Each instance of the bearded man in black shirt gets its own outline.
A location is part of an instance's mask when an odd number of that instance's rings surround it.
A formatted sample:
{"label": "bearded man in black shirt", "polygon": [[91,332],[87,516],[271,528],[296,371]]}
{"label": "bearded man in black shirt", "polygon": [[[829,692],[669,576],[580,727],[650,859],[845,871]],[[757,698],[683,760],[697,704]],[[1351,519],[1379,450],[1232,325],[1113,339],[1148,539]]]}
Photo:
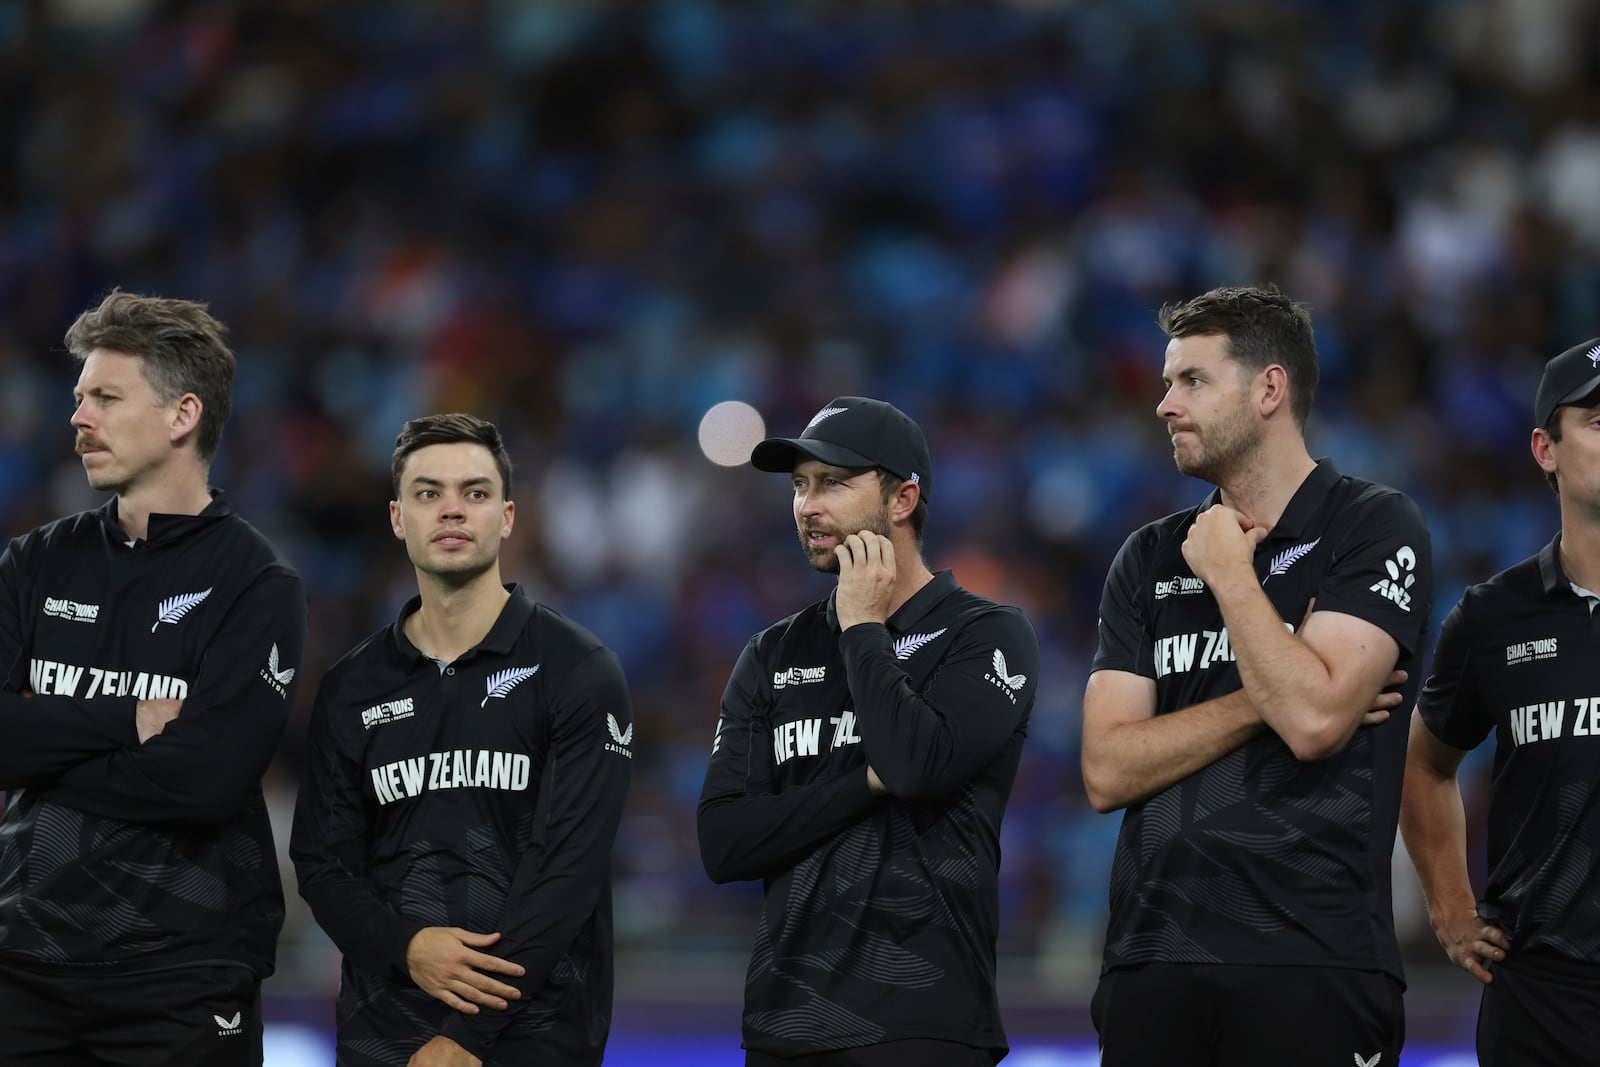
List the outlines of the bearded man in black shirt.
{"label": "bearded man in black shirt", "polygon": [[764,440],[751,455],[756,468],[790,475],[800,545],[815,570],[839,575],[834,594],[759,633],[747,644],[727,684],[698,812],[701,857],[713,880],[763,879],[767,893],[746,984],[743,1036],[749,1067],[971,1067],[996,1063],[1007,1051],[995,986],[1000,822],[1017,769],[1036,689],[1039,655],[1033,628],[1020,612],[961,589],[950,572],[931,573],[920,552],[932,475],[924,433],[906,414],[880,400],[842,396],[821,409],[798,438]]}
{"label": "bearded man in black shirt", "polygon": [[1160,324],[1168,336],[1158,414],[1167,424],[1178,469],[1218,487],[1203,504],[1150,523],[1129,536],[1108,572],[1100,610],[1100,642],[1085,692],[1082,758],[1086,792],[1098,810],[1125,809],[1113,864],[1110,913],[1101,981],[1091,1005],[1105,1067],[1266,1067],[1394,1063],[1403,1040],[1402,965],[1393,927],[1390,870],[1406,737],[1401,723],[1384,721],[1396,698],[1380,690],[1402,682],[1413,693],[1432,588],[1430,542],[1420,510],[1394,489],[1342,474],[1309,454],[1303,436],[1318,376],[1310,316],[1276,287],[1218,289],[1161,310]]}

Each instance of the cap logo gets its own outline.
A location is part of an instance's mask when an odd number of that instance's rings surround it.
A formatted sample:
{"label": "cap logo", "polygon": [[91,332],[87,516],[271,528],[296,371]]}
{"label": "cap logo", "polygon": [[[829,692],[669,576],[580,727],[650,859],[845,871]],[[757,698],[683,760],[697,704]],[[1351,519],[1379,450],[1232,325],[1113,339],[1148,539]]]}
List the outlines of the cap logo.
{"label": "cap logo", "polygon": [[911,475],[909,480],[914,484],[920,485],[920,477],[915,471]]}
{"label": "cap logo", "polygon": [[1600,344],[1597,344],[1585,354],[1590,360],[1593,366],[1600,369]]}
{"label": "cap logo", "polygon": [[808,431],[827,419],[837,414],[842,413],[849,409],[841,407],[826,407],[819,411],[807,425],[805,429]]}

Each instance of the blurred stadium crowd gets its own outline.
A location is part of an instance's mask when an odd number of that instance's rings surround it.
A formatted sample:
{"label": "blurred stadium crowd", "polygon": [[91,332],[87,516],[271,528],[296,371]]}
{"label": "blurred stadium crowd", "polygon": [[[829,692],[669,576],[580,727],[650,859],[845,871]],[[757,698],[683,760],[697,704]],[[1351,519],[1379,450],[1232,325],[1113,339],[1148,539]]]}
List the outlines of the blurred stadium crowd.
{"label": "blurred stadium crowd", "polygon": [[[757,629],[827,592],[795,546],[785,479],[709,463],[695,443],[700,416],[719,400],[744,399],[787,434],[836,394],[890,398],[927,428],[941,491],[929,518],[929,563],[1030,614],[1045,649],[1038,708],[1004,831],[1004,949],[1013,974],[1094,972],[1117,819],[1092,813],[1078,779],[1079,709],[1105,567],[1129,530],[1206,492],[1175,473],[1160,422],[1158,305],[1221,284],[1275,280],[1314,309],[1324,378],[1310,430],[1314,454],[1412,493],[1432,523],[1443,617],[1463,586],[1535,550],[1556,528],[1555,504],[1527,453],[1534,385],[1543,359],[1600,330],[1600,9],[1582,0],[1028,0],[986,4],[931,0],[369,0],[22,0],[0,6],[0,522],[8,536],[94,501],[70,452],[71,365],[60,336],[109,286],[203,300],[229,325],[241,360],[235,411],[212,477],[300,569],[312,597],[307,683],[271,783],[277,805],[289,810],[314,680],[415,589],[408,563],[387,529],[388,455],[402,421],[425,411],[468,410],[501,423],[514,452],[519,522],[504,570],[619,650],[637,701],[636,777],[617,852],[619,951],[746,949],[758,891],[712,887],[697,861],[693,815],[723,684],[742,643]],[[326,943],[302,910],[285,933],[281,967],[334,980]],[[1419,961],[1437,954],[1413,907],[1408,933]]]}

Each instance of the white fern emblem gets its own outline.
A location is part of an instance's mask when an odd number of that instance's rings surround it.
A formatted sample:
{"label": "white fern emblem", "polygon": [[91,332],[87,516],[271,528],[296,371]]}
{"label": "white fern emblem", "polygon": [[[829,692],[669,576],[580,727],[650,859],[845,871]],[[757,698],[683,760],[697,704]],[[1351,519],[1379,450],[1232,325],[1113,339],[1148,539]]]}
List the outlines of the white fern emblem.
{"label": "white fern emblem", "polygon": [[1286,549],[1273,558],[1267,575],[1263,580],[1263,584],[1271,577],[1285,573],[1294,563],[1314,549],[1320,542],[1320,536],[1318,539]]}
{"label": "white fern emblem", "polygon": [[847,411],[849,409],[842,407],[825,407],[817,413],[807,425],[805,429],[810,430],[828,418],[840,413]]}
{"label": "white fern emblem", "polygon": [[274,643],[271,648],[269,654],[267,669],[280,685],[288,685],[296,673],[296,669],[291,667],[280,670],[279,665],[280,656],[278,646]]}
{"label": "white fern emblem", "polygon": [[630,723],[625,731],[619,729],[618,722],[614,715],[607,713],[607,720],[610,733],[617,744],[624,746],[630,745],[634,731],[634,724]]}
{"label": "white fern emblem", "polygon": [[532,676],[539,670],[540,664],[532,667],[508,668],[490,675],[487,680],[487,694],[479,706],[485,707],[489,698],[504,698],[514,687],[527,678]]}
{"label": "white fern emblem", "polygon": [[1003,653],[997,648],[994,652],[992,661],[994,670],[998,678],[1008,687],[1013,690],[1019,690],[1025,685],[1027,678],[1025,674],[1009,675],[1007,668],[1007,664]]}
{"label": "white fern emblem", "polygon": [[947,628],[942,628],[938,631],[925,634],[906,635],[897,639],[894,644],[896,659],[905,660],[929,642],[946,632]]}
{"label": "white fern emblem", "polygon": [[175,595],[162,600],[158,605],[158,619],[151,629],[152,634],[161,623],[175,623],[185,616],[192,609],[207,598],[212,591],[212,587],[199,592]]}
{"label": "white fern emblem", "polygon": [[1600,368],[1600,344],[1598,344],[1585,353],[1595,367]]}

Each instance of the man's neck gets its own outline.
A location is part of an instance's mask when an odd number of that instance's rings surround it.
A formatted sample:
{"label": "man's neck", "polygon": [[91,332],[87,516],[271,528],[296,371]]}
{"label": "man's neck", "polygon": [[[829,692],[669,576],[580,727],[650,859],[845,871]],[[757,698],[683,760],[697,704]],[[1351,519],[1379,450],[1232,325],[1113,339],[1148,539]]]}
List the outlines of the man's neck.
{"label": "man's neck", "polygon": [[501,583],[498,569],[496,565],[462,584],[454,584],[435,576],[417,572],[422,604],[402,625],[406,636],[424,654],[445,663],[453,662],[482,641],[495,624],[510,596]]}
{"label": "man's neck", "polygon": [[1559,559],[1563,572],[1570,581],[1591,592],[1600,593],[1600,522],[1574,514],[1576,509],[1570,508],[1563,498],[1561,537],[1559,547]]}
{"label": "man's neck", "polygon": [[1270,531],[1278,522],[1291,499],[1315,468],[1316,463],[1306,450],[1302,439],[1296,435],[1292,440],[1275,443],[1263,442],[1240,468],[1219,483],[1223,503],[1251,521],[1254,527]]}
{"label": "man's neck", "polygon": [[890,617],[929,582],[933,576],[922,557],[919,546],[909,539],[902,542],[898,540],[895,544],[896,570],[894,593],[887,611]]}
{"label": "man's neck", "polygon": [[127,490],[117,495],[117,516],[119,525],[131,540],[147,539],[150,516],[154,514],[199,515],[211,502],[211,493],[207,484],[207,472],[202,468],[192,473],[173,473],[161,481]]}

